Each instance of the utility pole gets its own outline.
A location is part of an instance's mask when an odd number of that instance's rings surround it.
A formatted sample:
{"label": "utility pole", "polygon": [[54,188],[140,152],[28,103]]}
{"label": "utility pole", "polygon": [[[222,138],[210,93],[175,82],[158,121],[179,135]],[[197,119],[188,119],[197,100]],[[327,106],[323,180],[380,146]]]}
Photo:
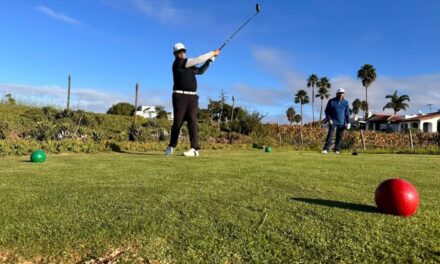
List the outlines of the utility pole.
{"label": "utility pole", "polygon": [[68,78],[68,89],[67,104],[67,111],[70,111],[70,102],[71,86],[71,77],[69,73]]}
{"label": "utility pole", "polygon": [[233,121],[234,117],[234,113],[235,99],[233,95],[232,98],[232,110],[231,117],[231,121]]}
{"label": "utility pole", "polygon": [[432,110],[432,108],[433,104],[429,104],[427,105],[429,108],[430,113]]}
{"label": "utility pole", "polygon": [[133,116],[134,114],[134,122],[136,125],[136,114],[138,101],[139,87],[139,83],[136,83],[135,92],[135,106]]}

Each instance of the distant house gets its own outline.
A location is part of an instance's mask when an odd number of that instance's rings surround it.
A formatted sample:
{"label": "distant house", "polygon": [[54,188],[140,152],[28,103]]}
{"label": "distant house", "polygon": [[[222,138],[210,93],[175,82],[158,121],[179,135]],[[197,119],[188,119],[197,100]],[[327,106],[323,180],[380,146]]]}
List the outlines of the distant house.
{"label": "distant house", "polygon": [[[158,113],[156,109],[156,106],[150,106],[140,105],[142,106],[138,106],[136,110],[135,115],[150,119],[155,118],[158,116]],[[169,112],[167,112],[167,116],[168,120],[173,120],[173,114]]]}
{"label": "distant house", "polygon": [[400,115],[378,114],[374,114],[366,120],[366,129],[373,131],[387,131],[402,132],[406,131],[411,128],[414,129],[418,129],[424,132],[440,132],[440,110],[434,113],[411,115]]}
{"label": "distant house", "polygon": [[142,106],[138,106],[135,113],[136,116],[141,116],[145,118],[156,118],[157,114],[156,107],[154,106],[150,106],[140,105]]}
{"label": "distant house", "polygon": [[414,117],[404,120],[401,124],[402,127],[406,129],[410,128],[418,128],[424,132],[440,132],[440,109],[438,112],[425,114],[418,115]]}

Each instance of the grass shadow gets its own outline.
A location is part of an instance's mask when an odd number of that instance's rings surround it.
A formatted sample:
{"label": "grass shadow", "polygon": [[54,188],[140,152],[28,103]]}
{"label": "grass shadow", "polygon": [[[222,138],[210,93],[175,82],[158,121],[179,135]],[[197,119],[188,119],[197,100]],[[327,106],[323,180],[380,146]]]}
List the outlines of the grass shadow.
{"label": "grass shadow", "polygon": [[145,155],[149,156],[147,155],[154,156],[165,156],[164,153],[158,152],[154,153],[148,152],[138,152],[126,151],[121,150],[121,151],[117,152],[122,154],[137,155]]}
{"label": "grass shadow", "polygon": [[160,152],[154,153],[142,152],[130,151],[126,151],[121,148],[119,144],[115,143],[112,143],[107,146],[114,152],[123,154],[140,155],[151,155],[155,156],[164,155],[163,153],[158,153]]}
{"label": "grass shadow", "polygon": [[371,213],[380,213],[380,212],[376,207],[368,205],[352,203],[324,199],[316,198],[303,198],[293,197],[289,199],[291,200],[289,201],[298,201],[307,203],[312,204],[325,206],[330,207],[339,208],[354,211],[364,212]]}

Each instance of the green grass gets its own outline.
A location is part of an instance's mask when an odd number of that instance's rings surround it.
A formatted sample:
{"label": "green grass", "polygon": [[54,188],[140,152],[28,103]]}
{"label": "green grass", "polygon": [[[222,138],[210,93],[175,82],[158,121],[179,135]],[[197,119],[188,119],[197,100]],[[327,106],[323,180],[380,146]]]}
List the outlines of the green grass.
{"label": "green grass", "polygon": [[[0,262],[18,262],[26,260],[57,263],[83,262],[100,258],[125,263],[224,263],[357,262],[413,262],[436,263],[440,261],[440,156],[374,154],[348,155],[323,155],[311,152],[279,152],[275,149],[271,154],[257,150],[237,151],[203,151],[200,158],[187,158],[179,156],[166,157],[159,153],[115,153],[84,155],[50,155],[44,164],[27,163],[28,158],[9,157],[0,159]],[[383,179],[400,177],[411,181],[418,190],[421,202],[418,212],[412,217],[404,218],[378,213],[374,206],[374,190]]]}

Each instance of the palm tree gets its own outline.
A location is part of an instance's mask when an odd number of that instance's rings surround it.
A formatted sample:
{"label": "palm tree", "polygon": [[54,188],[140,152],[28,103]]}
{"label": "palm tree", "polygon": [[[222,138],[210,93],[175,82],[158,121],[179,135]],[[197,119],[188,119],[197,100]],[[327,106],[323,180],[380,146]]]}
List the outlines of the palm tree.
{"label": "palm tree", "polygon": [[321,123],[322,117],[323,107],[323,103],[324,99],[328,99],[330,96],[329,90],[328,89],[324,87],[320,87],[317,94],[316,93],[316,97],[321,99],[321,105],[320,116],[319,120]]}
{"label": "palm tree", "polygon": [[316,85],[317,87],[318,77],[316,74],[311,74],[307,80],[307,86],[308,88],[312,88],[312,124],[314,124],[314,113],[315,115],[314,106],[314,100],[315,96],[314,89]]}
{"label": "palm tree", "polygon": [[[323,99],[321,96],[316,95],[315,97],[317,97],[321,98],[321,105],[320,120],[321,123],[322,118],[323,100],[324,98],[328,99],[329,95],[330,97],[329,90],[331,88],[331,84],[328,78],[326,77],[321,77],[317,83],[317,87],[319,88],[318,93],[322,95],[322,91],[323,92],[325,91],[320,89],[322,88],[325,89],[326,92],[323,94],[328,94],[326,97],[325,95]],[[321,93],[319,92],[320,90],[321,92]]]}
{"label": "palm tree", "polygon": [[[295,95],[294,103],[300,103],[301,107],[301,118],[303,115],[303,105],[309,103],[309,96],[308,96],[306,91],[301,89]],[[301,127],[303,124],[303,120],[301,120]]]}
{"label": "palm tree", "polygon": [[364,99],[361,103],[361,108],[360,109],[365,112],[365,110],[366,112],[368,108],[368,104]]}
{"label": "palm tree", "polygon": [[367,93],[368,88],[376,79],[376,70],[373,66],[369,64],[366,64],[361,67],[358,72],[357,77],[362,80],[362,84],[365,88],[366,93],[366,97],[365,102],[366,102],[365,119],[368,117],[368,91]]}
{"label": "palm tree", "polygon": [[294,108],[293,107],[289,107],[287,111],[286,110],[286,114],[287,118],[291,125],[292,125],[293,122],[295,122],[295,118],[296,112]]}
{"label": "palm tree", "polygon": [[6,98],[6,102],[10,104],[15,104],[16,102],[16,100],[11,96],[13,95],[9,93],[4,96]]}
{"label": "palm tree", "polygon": [[357,115],[358,114],[360,110],[362,105],[362,101],[360,99],[356,98],[352,103],[352,111],[354,115]]}
{"label": "palm tree", "polygon": [[405,101],[410,101],[410,99],[408,95],[404,95],[400,96],[397,95],[397,90],[391,95],[386,95],[385,99],[386,98],[392,100],[386,104],[383,108],[384,111],[387,108],[393,109],[394,111],[394,115],[401,110],[405,110],[410,107],[409,106]]}
{"label": "palm tree", "polygon": [[294,122],[297,123],[301,122],[302,118],[302,116],[298,114],[297,113],[294,117]]}

